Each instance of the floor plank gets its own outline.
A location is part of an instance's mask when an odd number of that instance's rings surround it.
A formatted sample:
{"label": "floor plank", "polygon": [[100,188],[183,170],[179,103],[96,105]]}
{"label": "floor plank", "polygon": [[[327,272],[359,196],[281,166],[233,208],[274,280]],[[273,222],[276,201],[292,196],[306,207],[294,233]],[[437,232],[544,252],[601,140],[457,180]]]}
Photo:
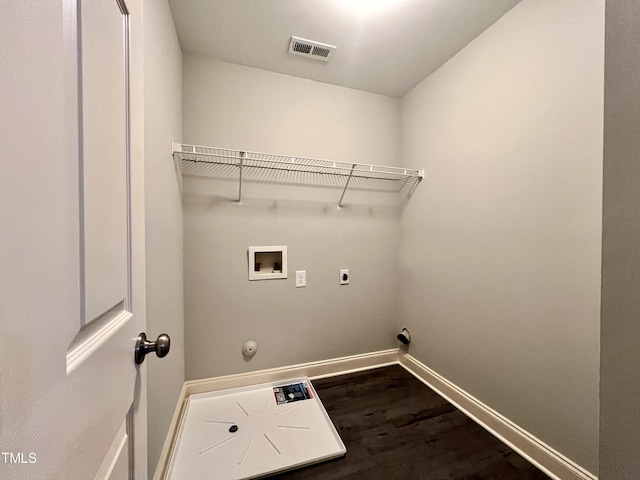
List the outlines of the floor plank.
{"label": "floor plank", "polygon": [[397,365],[314,381],[315,388],[347,448],[346,457],[271,477],[272,479],[291,480],[362,479],[371,480],[416,479],[439,480],[549,480],[547,476],[466,416],[401,367]]}

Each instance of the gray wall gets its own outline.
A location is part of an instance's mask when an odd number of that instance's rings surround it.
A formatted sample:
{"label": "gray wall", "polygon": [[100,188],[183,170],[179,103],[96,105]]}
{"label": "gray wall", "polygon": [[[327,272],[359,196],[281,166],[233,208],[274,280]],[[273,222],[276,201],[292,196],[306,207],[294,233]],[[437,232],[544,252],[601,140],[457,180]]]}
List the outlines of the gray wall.
{"label": "gray wall", "polygon": [[[243,206],[234,203],[238,191],[236,182],[197,177],[184,177],[184,236],[186,376],[193,379],[331,358],[396,347],[393,321],[397,310],[396,256],[399,244],[399,210],[387,193],[348,191],[344,210],[335,210],[342,189],[328,184],[322,187],[265,181],[243,183]],[[319,158],[379,164],[398,163],[399,100],[194,56],[184,55],[184,141],[188,143]],[[252,245],[288,245],[289,279],[248,282],[247,250]],[[242,357],[241,345],[249,339],[259,342],[258,353],[249,361]],[[307,288],[295,289],[294,271],[307,271]],[[339,268],[350,268],[352,284],[340,287],[338,279]]]}
{"label": "gray wall", "polygon": [[170,354],[164,359],[151,358],[145,363],[148,375],[148,445],[149,473],[153,475],[168,429],[184,379],[183,275],[182,205],[170,149],[172,139],[180,141],[182,134],[182,57],[167,0],[145,0],[144,7],[145,174],[146,230],[147,336],[154,338],[164,331],[170,335],[172,342]]}
{"label": "gray wall", "polygon": [[599,339],[604,43],[604,0],[574,1],[524,0],[405,97],[402,102],[401,142],[405,163],[425,166],[426,178],[402,214],[400,321],[412,331],[410,354],[593,473],[598,471]]}
{"label": "gray wall", "polygon": [[605,480],[622,480],[639,478],[640,462],[638,447],[640,443],[640,414],[638,408],[640,393],[640,357],[639,353],[640,335],[640,214],[640,39],[637,32],[640,21],[640,3],[633,1],[608,1],[606,9],[606,32],[604,150],[603,263],[602,270],[600,450],[600,479]]}

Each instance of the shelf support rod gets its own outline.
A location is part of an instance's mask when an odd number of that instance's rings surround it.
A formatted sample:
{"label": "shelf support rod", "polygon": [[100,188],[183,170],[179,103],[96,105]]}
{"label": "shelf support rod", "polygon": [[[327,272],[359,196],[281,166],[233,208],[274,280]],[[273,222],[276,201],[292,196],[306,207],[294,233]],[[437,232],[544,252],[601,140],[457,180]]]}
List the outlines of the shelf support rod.
{"label": "shelf support rod", "polygon": [[238,201],[238,205],[242,205],[242,187],[243,165],[243,161],[245,154],[245,152],[240,152],[239,167],[239,184]]}
{"label": "shelf support rod", "polygon": [[341,210],[342,209],[342,205],[343,199],[349,184],[352,177],[353,172],[357,164],[352,164],[352,167],[350,171],[343,190],[342,194],[338,203],[337,210]]}

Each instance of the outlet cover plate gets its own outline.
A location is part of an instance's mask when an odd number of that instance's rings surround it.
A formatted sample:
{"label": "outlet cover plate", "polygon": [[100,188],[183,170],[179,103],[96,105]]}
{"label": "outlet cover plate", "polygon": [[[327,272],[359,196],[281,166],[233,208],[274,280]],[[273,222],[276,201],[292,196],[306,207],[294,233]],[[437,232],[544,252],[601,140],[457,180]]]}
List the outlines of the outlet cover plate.
{"label": "outlet cover plate", "polygon": [[350,278],[349,269],[340,269],[340,276],[339,274],[340,285],[348,285],[350,280]]}
{"label": "outlet cover plate", "polygon": [[296,283],[296,288],[306,287],[306,271],[296,271],[296,277],[295,275]]}

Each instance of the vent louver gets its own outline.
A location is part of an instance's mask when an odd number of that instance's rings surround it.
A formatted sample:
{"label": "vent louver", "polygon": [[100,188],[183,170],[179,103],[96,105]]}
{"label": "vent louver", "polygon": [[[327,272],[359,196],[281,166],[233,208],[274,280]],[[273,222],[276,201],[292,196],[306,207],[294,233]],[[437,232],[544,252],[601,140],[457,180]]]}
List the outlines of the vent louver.
{"label": "vent louver", "polygon": [[290,42],[289,49],[289,53],[319,60],[326,62],[329,61],[336,47],[326,44],[321,43],[292,36]]}

